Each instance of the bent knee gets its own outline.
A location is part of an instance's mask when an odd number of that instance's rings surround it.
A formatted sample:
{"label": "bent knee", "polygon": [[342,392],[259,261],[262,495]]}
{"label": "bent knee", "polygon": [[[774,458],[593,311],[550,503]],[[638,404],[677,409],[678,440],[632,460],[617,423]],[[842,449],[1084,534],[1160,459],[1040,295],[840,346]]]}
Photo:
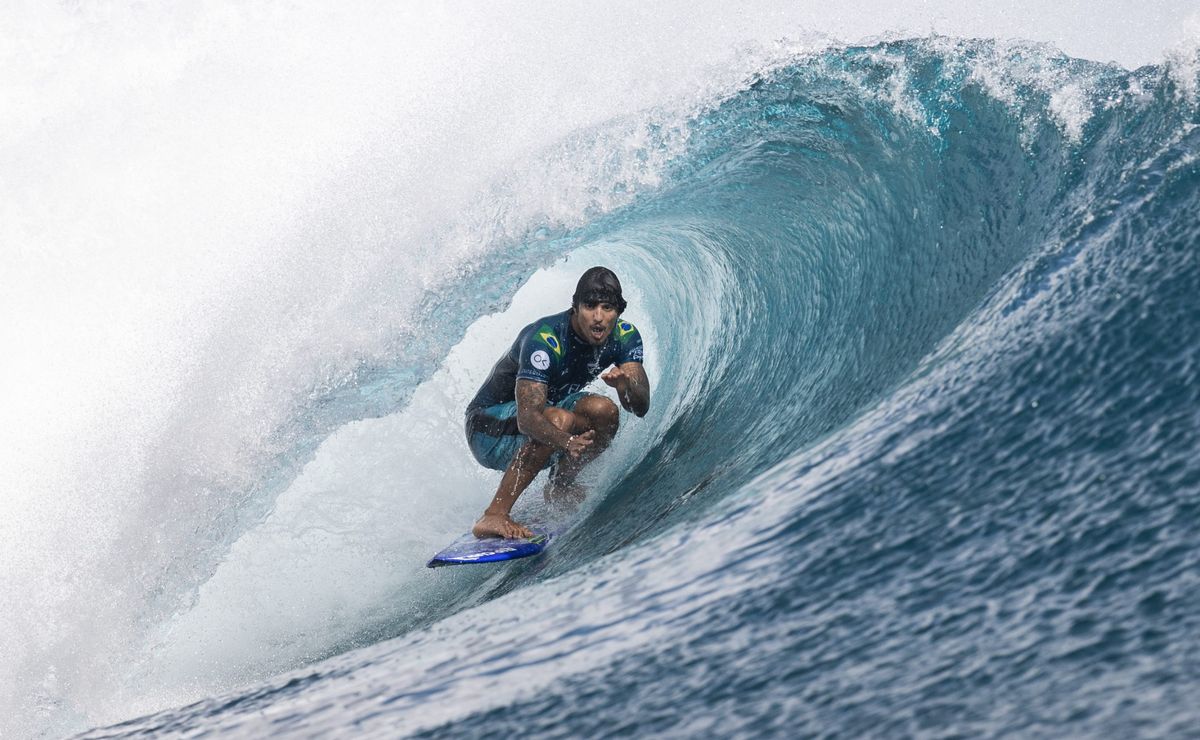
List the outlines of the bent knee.
{"label": "bent knee", "polygon": [[619,422],[619,410],[615,403],[609,398],[602,396],[587,396],[578,400],[575,406],[576,413],[586,417],[594,427],[616,427]]}
{"label": "bent knee", "polygon": [[544,410],[544,414],[554,426],[563,431],[570,431],[574,428],[575,422],[575,414],[567,410],[555,407],[549,407]]}

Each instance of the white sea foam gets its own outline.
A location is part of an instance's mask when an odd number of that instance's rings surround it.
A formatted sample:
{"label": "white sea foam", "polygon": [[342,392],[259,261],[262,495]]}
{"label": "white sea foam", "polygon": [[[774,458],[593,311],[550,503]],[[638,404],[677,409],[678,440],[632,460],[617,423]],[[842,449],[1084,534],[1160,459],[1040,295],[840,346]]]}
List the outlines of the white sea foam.
{"label": "white sea foam", "polygon": [[[545,16],[535,9],[499,8],[456,14],[432,9],[349,16],[318,10],[263,10],[213,3],[176,18],[147,7],[30,11],[9,34],[37,51],[4,72],[17,92],[0,155],[3,173],[4,315],[5,377],[0,555],[7,626],[0,636],[5,692],[21,707],[41,707],[42,719],[8,706],[5,723],[23,733],[78,706],[89,722],[120,716],[108,665],[128,662],[150,624],[187,605],[187,588],[206,579],[230,542],[269,509],[257,482],[297,441],[281,432],[322,388],[336,386],[363,364],[394,365],[422,319],[417,305],[487,253],[533,225],[571,226],[654,185],[690,114],[735,89],[765,64],[774,42],[749,55],[737,42],[754,36],[746,26],[627,6]],[[445,347],[425,346],[413,364],[436,359]]]}
{"label": "white sea foam", "polygon": [[[755,73],[822,44],[820,32],[851,39],[893,29],[1039,37],[1036,11],[1022,28],[988,10],[947,3],[920,11],[861,3],[831,15],[826,3],[762,3],[754,8],[708,3],[648,7],[638,3],[340,8],[263,7],[216,0],[169,11],[144,4],[32,5],[6,10],[0,32],[0,293],[0,418],[0,618],[0,689],[6,698],[0,734],[55,733],[124,716],[136,706],[111,666],[137,663],[150,630],[163,629],[175,609],[204,608],[221,582],[195,593],[228,554],[231,569],[262,555],[253,542],[308,541],[307,559],[330,551],[303,538],[353,530],[364,505],[386,506],[380,486],[345,506],[315,494],[309,531],[280,532],[286,509],[255,530],[271,506],[258,483],[297,444],[296,417],[364,365],[398,365],[422,319],[421,301],[453,286],[483,258],[536,226],[569,227],[659,184],[664,164],[684,143],[686,118],[737,89]],[[336,574],[354,559],[339,552],[295,630],[309,629],[341,592]],[[368,553],[404,536],[365,526]],[[358,609],[395,584],[364,579]],[[1046,31],[1062,44],[1078,38],[1065,21]],[[437,345],[412,358],[414,367],[440,359]],[[243,629],[215,620],[193,630]],[[226,585],[225,599],[254,584]]]}
{"label": "white sea foam", "polygon": [[1187,104],[1196,105],[1200,102],[1200,12],[1189,19],[1187,26],[1189,34],[1186,40],[1170,48],[1165,55],[1165,68],[1175,84],[1178,97]]}

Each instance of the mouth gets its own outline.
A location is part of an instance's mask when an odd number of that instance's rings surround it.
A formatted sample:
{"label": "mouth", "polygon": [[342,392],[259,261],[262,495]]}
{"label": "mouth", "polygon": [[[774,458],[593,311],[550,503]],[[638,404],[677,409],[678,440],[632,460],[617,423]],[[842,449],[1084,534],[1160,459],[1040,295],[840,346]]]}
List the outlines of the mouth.
{"label": "mouth", "polygon": [[603,325],[593,325],[588,329],[592,339],[597,340],[602,340],[607,332],[607,327]]}

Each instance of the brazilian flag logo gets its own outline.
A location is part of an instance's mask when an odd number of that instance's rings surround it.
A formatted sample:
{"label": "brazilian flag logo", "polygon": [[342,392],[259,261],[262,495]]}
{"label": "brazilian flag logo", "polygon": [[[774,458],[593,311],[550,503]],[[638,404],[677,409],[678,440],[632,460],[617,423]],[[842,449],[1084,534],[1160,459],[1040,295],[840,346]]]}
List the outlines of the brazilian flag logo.
{"label": "brazilian flag logo", "polygon": [[629,322],[622,320],[618,320],[616,327],[617,329],[617,337],[619,341],[623,341],[630,335],[636,332],[636,328]]}
{"label": "brazilian flag logo", "polygon": [[562,350],[561,344],[551,328],[542,325],[538,332],[538,337],[555,353],[556,357],[561,358]]}

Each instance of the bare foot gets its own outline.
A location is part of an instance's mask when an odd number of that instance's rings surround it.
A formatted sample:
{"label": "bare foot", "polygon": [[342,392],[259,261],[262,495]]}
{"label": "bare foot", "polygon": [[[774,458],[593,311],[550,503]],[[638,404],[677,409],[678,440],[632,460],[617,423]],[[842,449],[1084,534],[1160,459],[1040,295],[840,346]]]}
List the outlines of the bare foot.
{"label": "bare foot", "polygon": [[533,532],[527,528],[513,521],[509,515],[485,513],[474,526],[472,532],[478,538],[500,537],[513,539],[528,538],[533,536]]}

